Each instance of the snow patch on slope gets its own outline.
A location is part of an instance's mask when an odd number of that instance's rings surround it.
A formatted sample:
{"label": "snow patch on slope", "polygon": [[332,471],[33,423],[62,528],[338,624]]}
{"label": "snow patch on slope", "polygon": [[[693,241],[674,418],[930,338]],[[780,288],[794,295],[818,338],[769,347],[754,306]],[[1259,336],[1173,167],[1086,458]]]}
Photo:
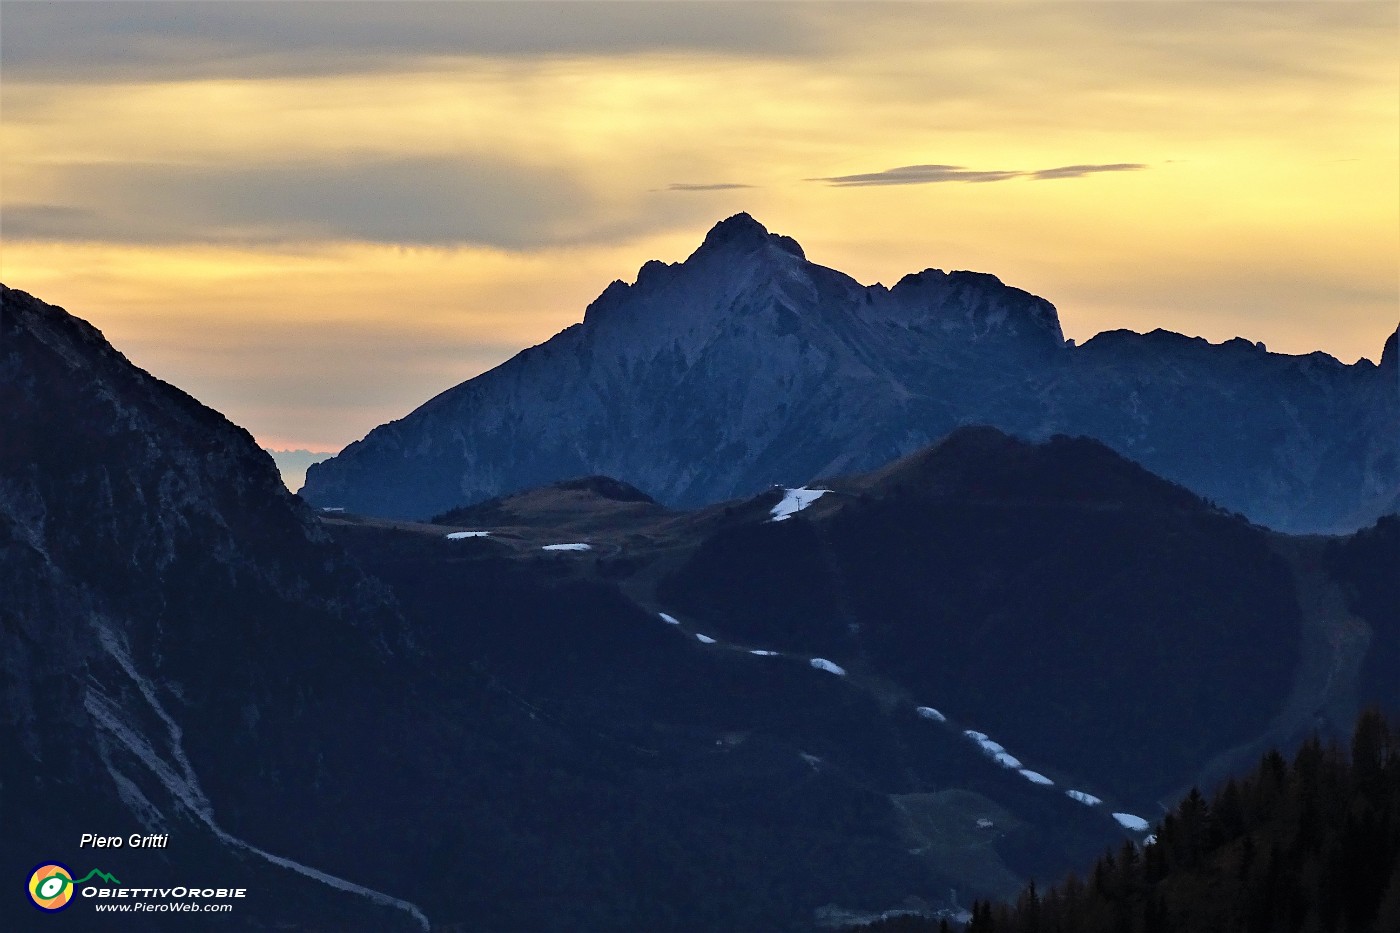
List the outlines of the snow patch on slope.
{"label": "snow patch on slope", "polygon": [[1019,759],[1008,753],[1003,746],[992,740],[984,733],[974,730],[965,730],[964,734],[978,745],[986,755],[994,760],[1003,767],[1014,770],[1022,769],[1022,764]]}
{"label": "snow patch on slope", "polygon": [[783,499],[769,511],[771,516],[769,521],[776,522],[785,520],[794,514],[806,508],[830,490],[801,487],[786,490]]}
{"label": "snow patch on slope", "polygon": [[1145,832],[1150,828],[1150,824],[1142,818],[1128,813],[1115,812],[1111,815],[1120,825],[1127,829],[1140,832]]}

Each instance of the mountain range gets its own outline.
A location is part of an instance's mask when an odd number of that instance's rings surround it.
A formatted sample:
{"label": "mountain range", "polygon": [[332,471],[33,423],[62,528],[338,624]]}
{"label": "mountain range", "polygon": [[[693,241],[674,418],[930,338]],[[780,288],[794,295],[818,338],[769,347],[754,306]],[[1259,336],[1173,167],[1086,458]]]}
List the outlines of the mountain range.
{"label": "mountain range", "polygon": [[871,469],[934,442],[961,425],[985,424],[1033,441],[1061,434],[1094,437],[1130,459],[1257,523],[1288,532],[1350,532],[1400,505],[1400,363],[1392,333],[1379,360],[1345,365],[1323,353],[1286,356],[1240,338],[1217,344],[1164,331],[1102,333],[1078,347],[1064,339],[1056,309],[1048,302],[982,273],[929,270],[906,276],[892,287],[866,285],[807,259],[799,245],[741,213],[716,225],[693,254],[682,263],[647,262],[632,283],[614,282],[588,307],[580,324],[433,399],[309,470],[302,494],[310,503],[374,516],[421,519],[454,507],[569,478],[598,473],[628,482],[670,507],[694,507],[825,476]]}
{"label": "mountain range", "polygon": [[[129,363],[89,325],[20,291],[2,289],[0,308],[0,654],[6,700],[0,715],[0,810],[4,874],[18,879],[44,858],[87,863],[81,832],[170,833],[169,850],[105,850],[93,864],[133,885],[183,880],[246,885],[253,899],[210,928],[318,930],[813,930],[868,920],[894,908],[956,919],[972,898],[1012,896],[1028,878],[1056,878],[1108,847],[1135,840],[1193,784],[1209,785],[1315,730],[1342,732],[1365,702],[1400,705],[1399,521],[1390,518],[1347,538],[1292,537],[1260,528],[1085,437],[1029,442],[990,428],[967,428],[879,468],[679,511],[609,476],[578,477],[450,511],[431,524],[312,509],[280,484],[272,461],[240,427]],[[4,926],[21,930],[37,916],[26,902],[4,901]],[[188,929],[179,915],[151,915],[144,929]],[[101,917],[73,909],[69,926],[106,929]]]}

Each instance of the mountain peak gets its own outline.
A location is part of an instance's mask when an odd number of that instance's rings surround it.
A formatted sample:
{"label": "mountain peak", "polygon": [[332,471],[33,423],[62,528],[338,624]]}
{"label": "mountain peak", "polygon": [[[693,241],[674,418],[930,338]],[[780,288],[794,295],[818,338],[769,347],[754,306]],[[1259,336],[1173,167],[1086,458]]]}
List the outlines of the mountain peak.
{"label": "mountain peak", "polygon": [[1041,443],[1030,442],[990,426],[974,425],[957,428],[941,440],[890,463],[858,479],[864,491],[893,492],[904,495],[972,498],[1024,502],[1052,501],[1098,507],[1107,504],[1190,510],[1205,509],[1203,501],[1185,488],[1157,476],[1097,440],[1082,436],[1056,435]]}
{"label": "mountain peak", "polygon": [[1007,286],[994,274],[967,271],[944,272],[937,269],[927,269],[901,277],[889,294],[915,318],[933,322],[945,331],[960,331],[971,341],[1006,338],[1022,341],[1029,338],[1032,345],[1047,351],[1063,349],[1064,339],[1057,311],[1051,302],[1017,288]]}
{"label": "mountain peak", "polygon": [[721,245],[728,242],[759,240],[765,239],[769,234],[767,228],[746,212],[739,212],[716,223],[707,234],[704,240],[704,245]]}
{"label": "mountain peak", "polygon": [[770,244],[799,258],[806,258],[801,246],[792,238],[772,233],[763,225],[746,212],[740,212],[718,222],[707,234],[699,249],[704,250],[731,247],[747,250]]}

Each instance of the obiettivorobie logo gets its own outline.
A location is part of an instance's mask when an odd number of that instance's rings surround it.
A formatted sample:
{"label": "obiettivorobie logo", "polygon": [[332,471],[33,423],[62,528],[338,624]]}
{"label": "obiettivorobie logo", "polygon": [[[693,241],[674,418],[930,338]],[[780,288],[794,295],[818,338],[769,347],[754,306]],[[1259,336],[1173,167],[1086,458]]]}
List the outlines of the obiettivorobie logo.
{"label": "obiettivorobie logo", "polygon": [[50,861],[36,866],[30,874],[27,887],[30,899],[37,909],[47,913],[54,913],[68,908],[75,897],[87,901],[96,912],[126,913],[163,912],[196,912],[209,913],[232,912],[236,900],[248,897],[247,888],[186,886],[146,887],[136,884],[128,885],[105,871],[94,869],[78,878],[68,866],[60,862]]}
{"label": "obiettivorobie logo", "polygon": [[72,870],[62,863],[50,862],[37,866],[31,874],[28,883],[29,896],[38,909],[50,913],[59,911],[67,907],[71,901],[76,887],[96,877],[110,884],[119,886],[121,882],[111,875],[98,869],[93,869],[81,879],[74,880]]}

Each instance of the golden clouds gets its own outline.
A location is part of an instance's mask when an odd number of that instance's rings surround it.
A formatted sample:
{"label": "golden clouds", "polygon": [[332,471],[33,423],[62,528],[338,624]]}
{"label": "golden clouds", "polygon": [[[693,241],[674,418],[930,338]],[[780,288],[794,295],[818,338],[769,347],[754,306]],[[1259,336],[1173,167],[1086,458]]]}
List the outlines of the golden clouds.
{"label": "golden clouds", "polygon": [[[589,8],[609,29],[586,27],[578,6],[431,4],[420,7],[208,4],[190,8],[202,31],[148,20],[140,43],[119,10],[52,34],[6,11],[1,278],[91,318],[135,358],[282,446],[335,446],[573,321],[611,278],[629,277],[646,258],[683,259],[713,221],[741,209],[802,242],[811,258],[874,282],[928,266],[987,270],[1056,302],[1073,337],[1120,325],[1262,339],[1275,349],[1374,356],[1396,317],[1395,259],[1400,249],[1400,113],[1394,4],[941,4],[625,5]],[[900,180],[920,183],[837,188],[816,180],[922,165],[959,167]],[[1141,169],[1033,174],[1063,167],[1128,165]]]}

